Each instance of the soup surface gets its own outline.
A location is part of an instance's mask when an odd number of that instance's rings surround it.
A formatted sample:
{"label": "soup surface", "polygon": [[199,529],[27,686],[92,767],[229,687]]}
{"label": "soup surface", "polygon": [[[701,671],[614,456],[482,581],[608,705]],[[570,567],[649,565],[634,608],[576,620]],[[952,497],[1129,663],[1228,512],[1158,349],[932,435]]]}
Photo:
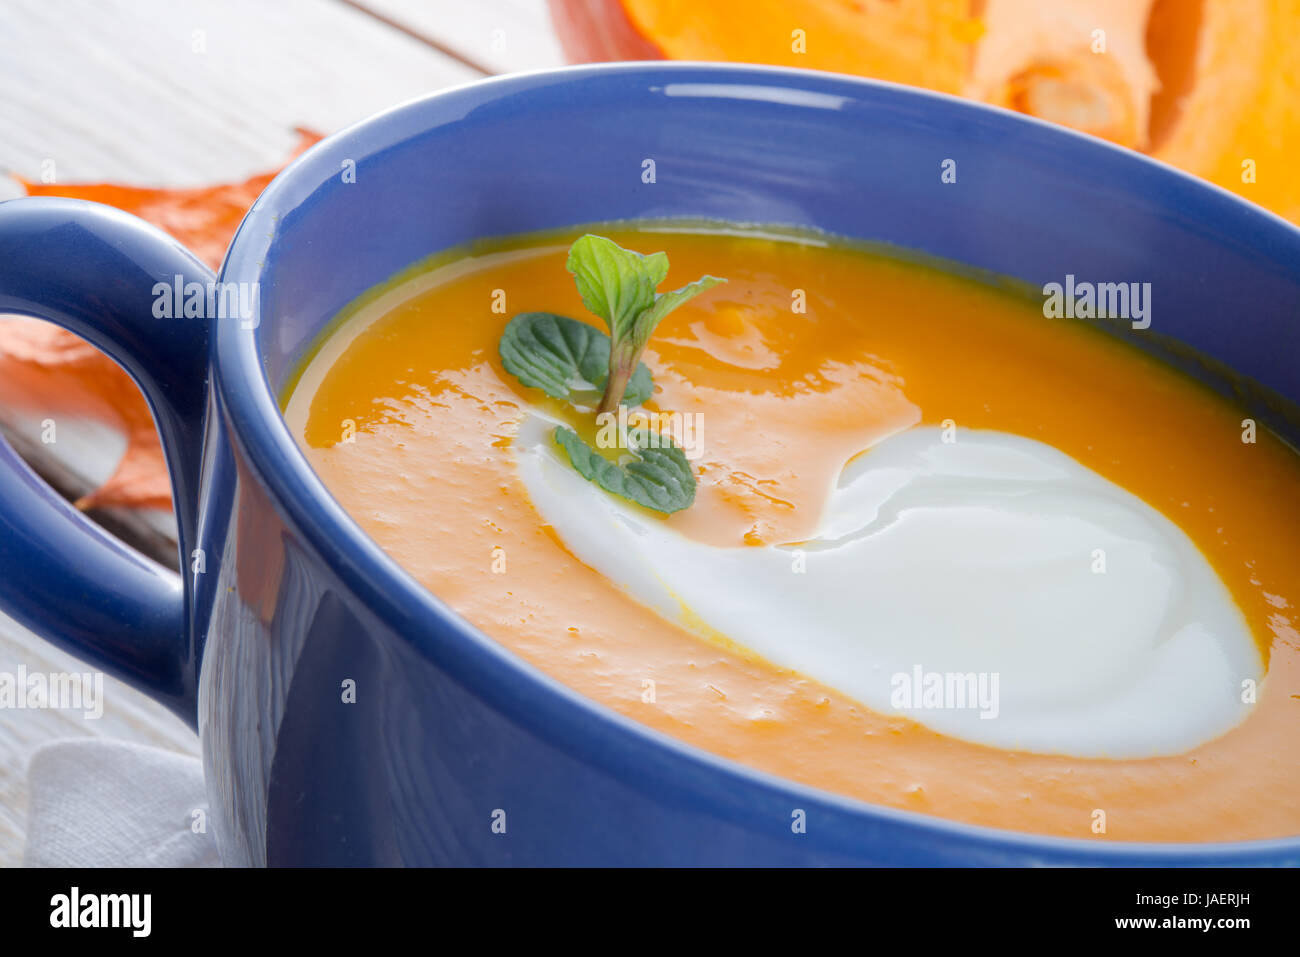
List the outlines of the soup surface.
{"label": "soup surface", "polygon": [[[647,409],[699,421],[695,504],[666,517],[630,505],[610,513],[608,529],[642,529],[624,549],[597,524],[606,494],[576,477],[540,479],[536,423],[577,422],[572,413],[504,370],[496,346],[511,316],[538,310],[601,324],[586,311],[564,263],[573,234],[518,238],[414,271],[377,290],[325,337],[287,400],[286,416],[305,453],[334,495],[390,555],[466,619],[560,681],[615,710],[707,750],[787,778],[881,804],[989,826],[1101,840],[1212,841],[1300,834],[1300,640],[1295,620],[1300,574],[1292,533],[1300,526],[1300,458],[1202,386],[1078,320],[1044,318],[1040,302],[940,271],[810,236],[710,231],[648,225],[598,230],[628,248],[669,254],[669,288],[708,272],[729,279],[666,317],[644,354],[656,387]],[[1150,538],[1123,534],[1089,549],[1089,532],[1071,540],[1092,597],[1059,591],[1003,561],[1026,550],[974,525],[939,549],[914,536],[907,555],[883,541],[860,570],[862,600],[835,605],[878,644],[834,645],[846,619],[827,619],[827,582],[840,599],[853,584],[816,574],[817,549],[841,515],[852,468],[924,460],[923,485],[941,468],[964,476],[961,494],[985,494],[994,476],[980,449],[995,457],[1026,450],[1043,469],[1073,470],[1077,487],[1143,515]],[[1206,673],[1202,644],[1166,641],[1152,654],[1185,658],[1121,700],[1103,683],[1086,706],[1111,709],[1092,732],[947,714],[890,710],[842,673],[846,655],[877,655],[885,676],[914,661],[919,693],[927,654],[952,636],[916,636],[916,648],[903,650],[912,610],[929,622],[940,608],[977,650],[997,644],[996,675],[1032,659],[1040,699],[1062,697],[1091,679],[1128,674],[1127,649],[1113,637],[1143,617],[1198,603],[1201,640],[1221,639],[1221,674]],[[667,585],[673,566],[718,554],[734,564],[719,586]],[[1150,587],[1124,589],[1130,557],[1167,585],[1169,604],[1151,604]],[[662,532],[680,550],[636,555],[648,585],[623,568],[636,542]],[[1078,532],[1083,499],[1055,497],[1057,517]],[[1033,610],[1018,643],[1000,637],[1022,608]],[[1192,690],[1202,678],[1206,694],[1232,696],[1203,707]],[[987,536],[954,567],[953,546]],[[680,607],[659,607],[649,589],[661,587]],[[761,578],[788,560],[788,577]],[[782,614],[795,623],[771,633]]]}

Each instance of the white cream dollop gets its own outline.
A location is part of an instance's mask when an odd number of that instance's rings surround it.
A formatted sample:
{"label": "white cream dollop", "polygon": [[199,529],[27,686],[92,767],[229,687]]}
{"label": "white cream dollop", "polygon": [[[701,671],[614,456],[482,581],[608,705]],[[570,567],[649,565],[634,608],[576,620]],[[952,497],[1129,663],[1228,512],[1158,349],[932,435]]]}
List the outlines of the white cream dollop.
{"label": "white cream dollop", "polygon": [[1242,681],[1261,678],[1263,662],[1243,616],[1210,564],[1181,529],[1145,502],[1047,444],[997,431],[963,431],[950,443],[938,427],[918,426],[881,442],[846,465],[812,540],[792,545],[720,548],[688,539],[580,478],[551,439],[553,423],[530,415],[514,443],[520,474],[536,509],[575,556],[659,614],[690,629],[696,621],[782,667],[802,673],[883,714],[903,714],[943,734],[1001,748],[1089,757],[1129,758],[1182,753],[1230,729],[1243,718]]}

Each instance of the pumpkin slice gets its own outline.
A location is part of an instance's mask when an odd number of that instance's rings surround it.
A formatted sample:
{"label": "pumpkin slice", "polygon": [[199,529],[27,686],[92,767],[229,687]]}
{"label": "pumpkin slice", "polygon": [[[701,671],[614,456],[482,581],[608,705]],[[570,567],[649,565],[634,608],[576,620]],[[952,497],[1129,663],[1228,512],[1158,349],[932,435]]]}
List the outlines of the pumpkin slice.
{"label": "pumpkin slice", "polygon": [[976,47],[970,71],[961,91],[963,95],[1065,125],[1138,149],[1147,146],[1151,98],[1161,84],[1145,49],[1145,33],[1152,0],[1096,0],[1086,3],[1043,3],[1032,0],[987,0],[982,15],[984,30]]}
{"label": "pumpkin slice", "polygon": [[[1300,84],[1300,0],[1205,0],[1201,3],[1165,0],[1157,3],[1148,44],[1158,66],[1166,63],[1170,95],[1164,103],[1157,97],[1152,122],[1152,155],[1213,182],[1300,224]],[[1195,47],[1182,46],[1187,63],[1177,61],[1180,50],[1168,48],[1176,30],[1169,21],[1188,7],[1200,8]]]}
{"label": "pumpkin slice", "polygon": [[871,76],[956,93],[960,91],[979,23],[971,17],[969,0],[753,0],[703,3],[693,0],[562,0],[552,3],[553,18],[563,46],[576,59],[644,59],[656,53],[660,58],[766,63],[860,74],[869,63]]}

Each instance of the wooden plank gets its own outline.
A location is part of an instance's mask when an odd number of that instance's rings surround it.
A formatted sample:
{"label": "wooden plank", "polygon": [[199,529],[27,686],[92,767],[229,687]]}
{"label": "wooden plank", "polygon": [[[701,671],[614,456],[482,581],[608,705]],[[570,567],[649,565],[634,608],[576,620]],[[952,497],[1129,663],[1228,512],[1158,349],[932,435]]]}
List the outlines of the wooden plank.
{"label": "wooden plank", "polygon": [[0,7],[0,63],[5,64],[6,91],[0,99],[0,167],[38,181],[44,173],[62,181],[110,180],[143,185],[188,185],[243,178],[279,164],[295,143],[295,125],[328,133],[403,100],[479,76],[478,72],[361,12],[331,0],[115,0],[11,0]]}
{"label": "wooden plank", "polygon": [[559,66],[566,62],[555,34],[545,0],[346,0],[340,2],[365,10],[487,73],[502,73]]}

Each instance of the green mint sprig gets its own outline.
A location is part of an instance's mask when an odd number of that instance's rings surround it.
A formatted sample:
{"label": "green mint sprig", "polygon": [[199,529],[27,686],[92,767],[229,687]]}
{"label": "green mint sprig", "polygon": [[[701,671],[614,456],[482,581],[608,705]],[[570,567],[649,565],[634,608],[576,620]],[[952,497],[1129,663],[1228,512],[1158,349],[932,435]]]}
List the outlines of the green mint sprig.
{"label": "green mint sprig", "polygon": [[668,258],[662,251],[647,255],[623,248],[605,237],[586,233],[571,246],[565,268],[574,275],[579,293],[587,309],[605,321],[610,331],[611,344],[608,375],[598,414],[617,409],[651,335],[662,319],[683,303],[725,280],[708,275],[669,293],[656,293],[657,286],[667,277]]}
{"label": "green mint sprig", "polygon": [[[621,404],[637,406],[651,397],[653,386],[650,370],[639,360],[657,325],[674,309],[725,279],[707,275],[667,294],[656,292],[669,267],[666,253],[643,254],[622,248],[607,238],[587,233],[572,244],[566,263],[587,309],[604,320],[611,334],[568,317],[542,312],[521,313],[509,321],[498,346],[504,368],[525,385],[540,389],[552,398],[573,401],[573,393],[584,383],[603,391],[596,417],[616,411]],[[650,509],[670,513],[689,507],[695,500],[696,481],[684,453],[666,436],[641,428],[628,429],[622,438],[633,458],[615,464],[586,443],[574,430],[558,426],[553,435],[578,473],[608,491]]]}

